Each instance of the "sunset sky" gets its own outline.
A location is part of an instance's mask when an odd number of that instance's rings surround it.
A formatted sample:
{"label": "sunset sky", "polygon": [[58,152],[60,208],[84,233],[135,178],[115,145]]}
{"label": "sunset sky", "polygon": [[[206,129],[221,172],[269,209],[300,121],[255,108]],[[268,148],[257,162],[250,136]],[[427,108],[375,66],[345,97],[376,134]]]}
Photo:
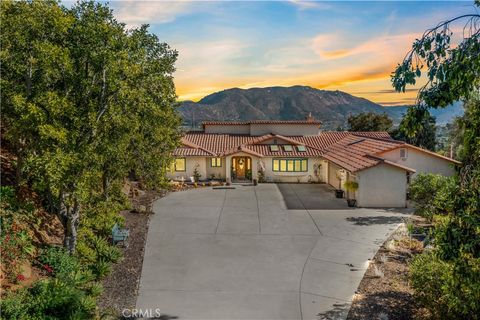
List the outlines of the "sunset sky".
{"label": "sunset sky", "polygon": [[197,100],[211,93],[233,87],[248,88],[255,87],[305,85],[328,90],[341,90],[386,105],[406,104],[412,102],[416,95],[415,89],[403,94],[393,92],[390,82],[390,74],[408,51],[414,39],[420,37],[424,30],[450,17],[473,11],[473,1],[439,2],[426,1],[408,2],[377,1],[371,2],[358,1],[330,2],[276,1],[198,1],[191,2],[146,1],[110,1],[110,5],[119,21],[125,22],[129,27],[148,23],[152,32],[179,52],[175,82],[179,100]]}

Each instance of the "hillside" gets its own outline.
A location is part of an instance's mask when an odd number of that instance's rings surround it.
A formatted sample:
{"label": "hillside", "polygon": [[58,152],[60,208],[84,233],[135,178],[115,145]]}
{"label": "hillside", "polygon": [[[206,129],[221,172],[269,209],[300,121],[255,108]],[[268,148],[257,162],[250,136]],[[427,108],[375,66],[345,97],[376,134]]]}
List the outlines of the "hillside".
{"label": "hillside", "polygon": [[[186,126],[192,126],[192,122],[197,126],[204,120],[232,120],[273,119],[288,120],[305,119],[310,112],[317,119],[322,120],[324,129],[333,129],[345,125],[348,116],[364,112],[387,113],[398,124],[407,106],[397,107],[385,107],[363,98],[357,97],[341,91],[334,91],[320,90],[305,86],[294,86],[292,87],[277,87],[242,89],[236,88],[228,89],[208,95],[197,102],[189,101],[184,101],[178,109]],[[435,110],[441,117],[442,121],[446,122],[458,113],[451,110]]]}

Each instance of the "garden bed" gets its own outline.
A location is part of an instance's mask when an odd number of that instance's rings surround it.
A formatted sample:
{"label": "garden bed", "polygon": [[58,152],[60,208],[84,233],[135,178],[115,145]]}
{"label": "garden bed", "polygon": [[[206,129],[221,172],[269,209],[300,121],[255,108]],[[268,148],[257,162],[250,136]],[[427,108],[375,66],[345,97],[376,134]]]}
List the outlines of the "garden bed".
{"label": "garden bed", "polygon": [[[125,227],[131,231],[127,242],[128,246],[123,249],[123,259],[114,265],[109,276],[105,278],[102,282],[104,290],[97,303],[100,309],[109,311],[115,314],[120,314],[123,309],[135,307],[138,289],[142,268],[145,244],[147,236],[150,217],[153,212],[151,211],[152,203],[157,199],[166,195],[166,192],[141,191],[141,195],[135,197],[131,200],[134,209],[122,211],[120,214],[125,218]],[[140,210],[137,208],[146,208],[150,210]]]}
{"label": "garden bed", "polygon": [[[405,227],[401,227],[382,245],[371,262],[357,290],[357,293],[352,303],[348,316],[348,320],[386,319],[390,320],[399,319],[423,319],[428,316],[428,312],[417,303],[413,294],[413,290],[409,284],[408,275],[409,269],[408,265],[412,258],[423,251],[423,243],[411,237]],[[424,219],[414,216],[411,221],[414,226],[420,225],[425,226]]]}

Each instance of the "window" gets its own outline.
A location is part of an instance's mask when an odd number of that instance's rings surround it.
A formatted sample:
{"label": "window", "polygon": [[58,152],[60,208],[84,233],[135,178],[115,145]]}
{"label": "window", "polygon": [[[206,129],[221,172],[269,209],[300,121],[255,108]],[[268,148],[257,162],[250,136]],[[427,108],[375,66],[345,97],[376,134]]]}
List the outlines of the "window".
{"label": "window", "polygon": [[402,159],[406,159],[407,157],[407,149],[405,148],[400,148],[400,158]]}
{"label": "window", "polygon": [[279,161],[277,160],[273,160],[273,171],[279,171]]}
{"label": "window", "polygon": [[174,163],[174,167],[175,171],[182,171],[182,172],[186,171],[186,159],[184,158],[176,158]]}
{"label": "window", "polygon": [[306,152],[306,147],[303,145],[298,145],[297,148],[298,151],[301,152]]}
{"label": "window", "polygon": [[308,170],[308,159],[273,159],[272,162],[272,170],[275,172],[307,172]]}
{"label": "window", "polygon": [[292,145],[283,145],[283,148],[285,152],[292,152],[293,150]]}
{"label": "window", "polygon": [[274,152],[278,152],[279,150],[279,146],[277,145],[270,145],[270,151]]}
{"label": "window", "polygon": [[221,160],[223,159],[219,158],[211,158],[211,167],[220,167],[222,166],[222,162]]}

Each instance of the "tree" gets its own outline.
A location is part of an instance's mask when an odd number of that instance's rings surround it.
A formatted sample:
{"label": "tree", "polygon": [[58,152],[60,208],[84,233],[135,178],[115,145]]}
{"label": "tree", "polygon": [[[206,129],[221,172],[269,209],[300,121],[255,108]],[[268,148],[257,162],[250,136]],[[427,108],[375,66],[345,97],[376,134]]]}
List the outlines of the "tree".
{"label": "tree", "polygon": [[423,107],[412,107],[408,109],[406,114],[403,117],[398,128],[392,132],[392,136],[396,139],[401,140],[414,145],[434,151],[436,143],[436,124],[435,119],[426,108],[422,106]]}
{"label": "tree", "polygon": [[159,184],[170,161],[170,153],[177,146],[180,134],[178,127],[180,121],[175,111],[176,98],[172,75],[177,53],[148,32],[148,25],[126,32],[124,24],[117,22],[110,9],[104,5],[92,2],[81,2],[68,9],[59,5],[55,0],[43,1],[1,2],[2,42],[1,56],[2,63],[1,96],[3,104],[2,121],[7,129],[6,138],[16,146],[18,158],[17,171],[45,196],[58,213],[65,228],[65,247],[74,253],[82,208],[100,198],[107,199],[113,189],[132,169],[151,187]]}
{"label": "tree", "polygon": [[390,131],[393,125],[393,121],[389,118],[387,114],[378,114],[371,112],[366,113],[361,113],[357,115],[352,115],[348,117],[348,131]]}
{"label": "tree", "polygon": [[[420,77],[425,64],[427,69],[427,83],[419,92],[416,106],[413,110],[443,107],[462,99],[467,105],[464,117],[458,121],[463,133],[463,145],[460,157],[462,162],[456,177],[457,187],[455,192],[451,193],[452,207],[445,217],[436,217],[434,234],[436,247],[433,253],[421,257],[412,266],[414,280],[413,284],[420,297],[426,298],[433,314],[440,318],[451,319],[478,319],[480,312],[480,139],[480,100],[478,96],[480,87],[480,14],[472,13],[448,20],[425,32],[422,38],[414,42],[412,49],[392,75],[392,83],[397,91],[404,91],[407,85],[415,84],[416,78]],[[463,38],[456,46],[450,43],[452,36],[450,25],[463,19],[467,19],[463,29]],[[436,277],[427,276],[433,270]],[[474,2],[480,8],[480,0]],[[428,264],[422,263],[426,259]]]}
{"label": "tree", "polygon": [[[422,37],[416,40],[402,62],[397,67],[392,76],[392,85],[398,92],[405,92],[406,86],[416,84],[416,79],[422,77],[422,70],[427,69],[426,76],[427,82],[419,91],[416,106],[409,109],[405,116],[406,122],[402,132],[407,138],[418,141],[423,139],[415,137],[419,135],[432,134],[428,128],[430,121],[424,121],[429,118],[428,108],[435,108],[444,107],[459,100],[468,100],[478,89],[480,81],[480,61],[479,24],[480,14],[473,13],[463,15],[443,22],[432,28],[425,31]],[[452,24],[465,20],[462,41],[456,45],[452,45],[451,41],[454,34],[451,28]],[[477,0],[475,5],[479,6],[479,1]]]}

